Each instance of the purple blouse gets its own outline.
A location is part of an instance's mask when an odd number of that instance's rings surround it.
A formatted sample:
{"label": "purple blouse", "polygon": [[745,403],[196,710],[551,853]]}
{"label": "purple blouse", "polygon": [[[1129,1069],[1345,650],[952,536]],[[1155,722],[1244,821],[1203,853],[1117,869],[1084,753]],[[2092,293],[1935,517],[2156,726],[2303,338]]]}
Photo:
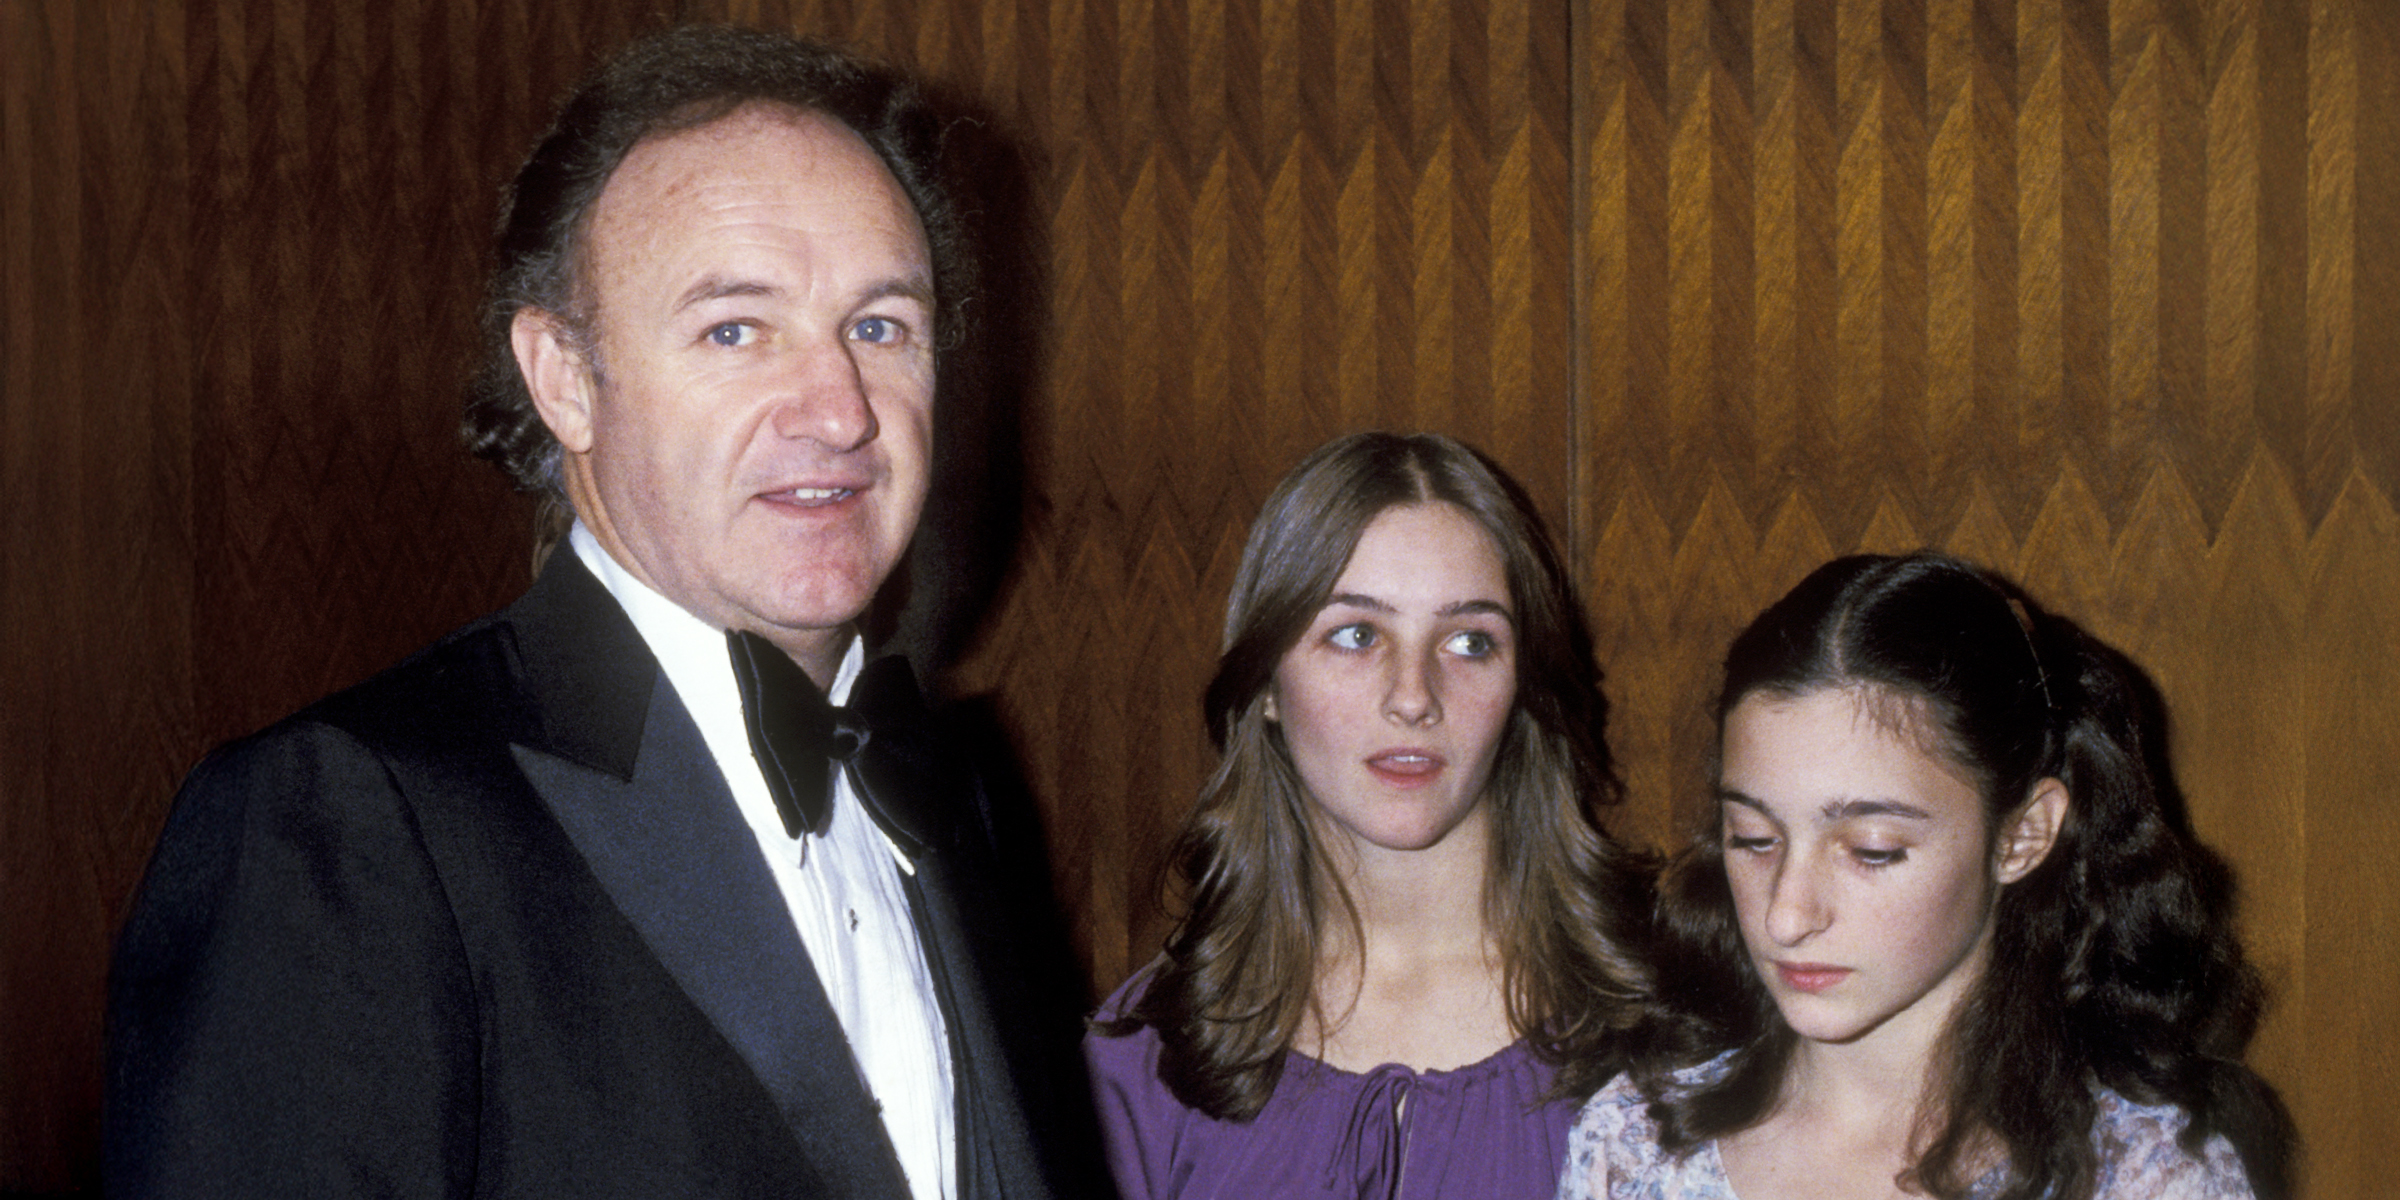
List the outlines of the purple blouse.
{"label": "purple blouse", "polygon": [[[1339,1197],[1345,1200],[1543,1200],[1555,1194],[1577,1102],[1543,1100],[1555,1074],[1521,1040],[1476,1063],[1452,1070],[1419,1072],[1391,1063],[1359,1075],[1292,1052],[1276,1089],[1256,1119],[1239,1123],[1216,1120],[1182,1105],[1158,1079],[1159,1038],[1147,1027],[1122,1038],[1087,1033],[1084,1043],[1112,1173],[1125,1200],[1272,1200]],[[1104,1018],[1123,1012],[1141,975],[1103,1006]]]}

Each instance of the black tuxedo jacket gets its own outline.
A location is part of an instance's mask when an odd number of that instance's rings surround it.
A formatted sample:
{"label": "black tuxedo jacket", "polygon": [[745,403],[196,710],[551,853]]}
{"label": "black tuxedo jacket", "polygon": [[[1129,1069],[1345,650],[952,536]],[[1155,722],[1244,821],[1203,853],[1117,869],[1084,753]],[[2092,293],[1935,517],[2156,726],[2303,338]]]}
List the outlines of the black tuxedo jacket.
{"label": "black tuxedo jacket", "polygon": [[[383,674],[209,757],[180,793],[117,946],[112,972],[105,1148],[109,1190],[116,1195],[486,1197],[907,1197],[895,1156],[768,868],[696,728],[624,612],[572,554],[560,553],[523,599]],[[1048,1196],[1004,1034],[1027,1017],[1010,1011],[1008,909],[987,893],[991,814],[967,772],[950,795],[913,797],[911,811],[879,814],[915,843],[910,900],[949,1026],[957,1083],[959,1194],[977,1199]]]}

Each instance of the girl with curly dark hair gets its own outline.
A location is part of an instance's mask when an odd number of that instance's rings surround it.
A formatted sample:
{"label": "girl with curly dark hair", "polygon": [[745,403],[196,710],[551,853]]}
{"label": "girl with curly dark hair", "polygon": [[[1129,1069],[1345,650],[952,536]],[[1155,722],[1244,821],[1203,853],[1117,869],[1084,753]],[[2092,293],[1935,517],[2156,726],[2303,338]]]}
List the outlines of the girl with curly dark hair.
{"label": "girl with curly dark hair", "polygon": [[1621,795],[1602,736],[1606,707],[1581,610],[1530,502],[1488,462],[1449,438],[1371,433],[1337,439],[1310,456],[1277,487],[1252,529],[1230,597],[1223,653],[1204,706],[1221,759],[1173,849],[1184,915],[1159,958],[1109,1001],[1086,1044],[1115,1176],[1127,1200],[1317,1196],[1540,1198],[1553,1190],[1577,1103],[1615,1071],[1615,1040],[1645,1012],[1647,975],[1629,949],[1650,904],[1651,867],[1605,835],[1595,813]]}
{"label": "girl with curly dark hair", "polygon": [[2164,755],[2162,707],[2136,667],[1994,574],[1945,555],[1844,558],[1820,568],[1754,621],[1729,648],[1719,700],[1715,829],[1672,865],[1662,886],[1658,989],[1680,1016],[1651,1029],[1629,1072],[1590,1101],[1578,1124],[1560,1197],[1862,1197],[1913,1194],[1998,1200],[2279,1197],[2288,1193],[2289,1123],[2273,1092],[2239,1060],[2258,1015],[2259,989],[2232,933],[2228,873],[2186,828]]}

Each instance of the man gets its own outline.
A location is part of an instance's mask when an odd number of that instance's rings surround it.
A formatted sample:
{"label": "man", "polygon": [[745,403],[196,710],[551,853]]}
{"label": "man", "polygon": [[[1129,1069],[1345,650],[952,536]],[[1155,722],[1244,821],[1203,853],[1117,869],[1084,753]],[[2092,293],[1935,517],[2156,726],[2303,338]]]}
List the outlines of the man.
{"label": "man", "polygon": [[693,27],[639,42],[585,83],[519,174],[504,224],[487,337],[493,357],[468,407],[471,444],[572,507],[575,525],[524,598],[383,675],[213,756],[186,782],[121,938],[112,978],[107,1153],[112,1193],[249,1195],[1018,1197],[1048,1194],[1006,1039],[1028,1023],[1018,1008],[983,796],[927,737],[905,664],[865,665],[853,624],[905,550],[927,491],[937,353],[965,288],[956,223],[933,168],[934,126],[905,84],[832,51],[763,34]]}

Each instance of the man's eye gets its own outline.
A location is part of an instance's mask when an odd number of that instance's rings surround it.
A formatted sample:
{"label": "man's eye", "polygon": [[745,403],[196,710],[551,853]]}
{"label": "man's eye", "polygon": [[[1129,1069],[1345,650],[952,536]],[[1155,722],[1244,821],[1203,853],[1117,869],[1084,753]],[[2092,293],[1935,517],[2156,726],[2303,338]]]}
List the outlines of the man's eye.
{"label": "man's eye", "polygon": [[1372,645],[1375,640],[1375,633],[1371,626],[1361,623],[1338,627],[1328,634],[1327,640],[1338,648],[1348,650],[1360,650]]}
{"label": "man's eye", "polygon": [[1486,657],[1496,652],[1499,647],[1497,639],[1485,630],[1463,630],[1446,639],[1445,648],[1451,653],[1471,658]]}
{"label": "man's eye", "polygon": [[1906,859],[1906,850],[1897,848],[1852,847],[1851,853],[1855,860],[1866,866],[1873,867],[1885,867],[1895,865]]}
{"label": "man's eye", "polygon": [[739,347],[749,345],[756,341],[757,333],[756,327],[744,322],[727,322],[710,327],[704,335],[706,340],[715,345],[726,347]]}
{"label": "man's eye", "polygon": [[899,321],[882,317],[867,317],[854,324],[851,330],[851,337],[856,340],[873,344],[889,344],[901,341],[905,334],[905,326]]}

